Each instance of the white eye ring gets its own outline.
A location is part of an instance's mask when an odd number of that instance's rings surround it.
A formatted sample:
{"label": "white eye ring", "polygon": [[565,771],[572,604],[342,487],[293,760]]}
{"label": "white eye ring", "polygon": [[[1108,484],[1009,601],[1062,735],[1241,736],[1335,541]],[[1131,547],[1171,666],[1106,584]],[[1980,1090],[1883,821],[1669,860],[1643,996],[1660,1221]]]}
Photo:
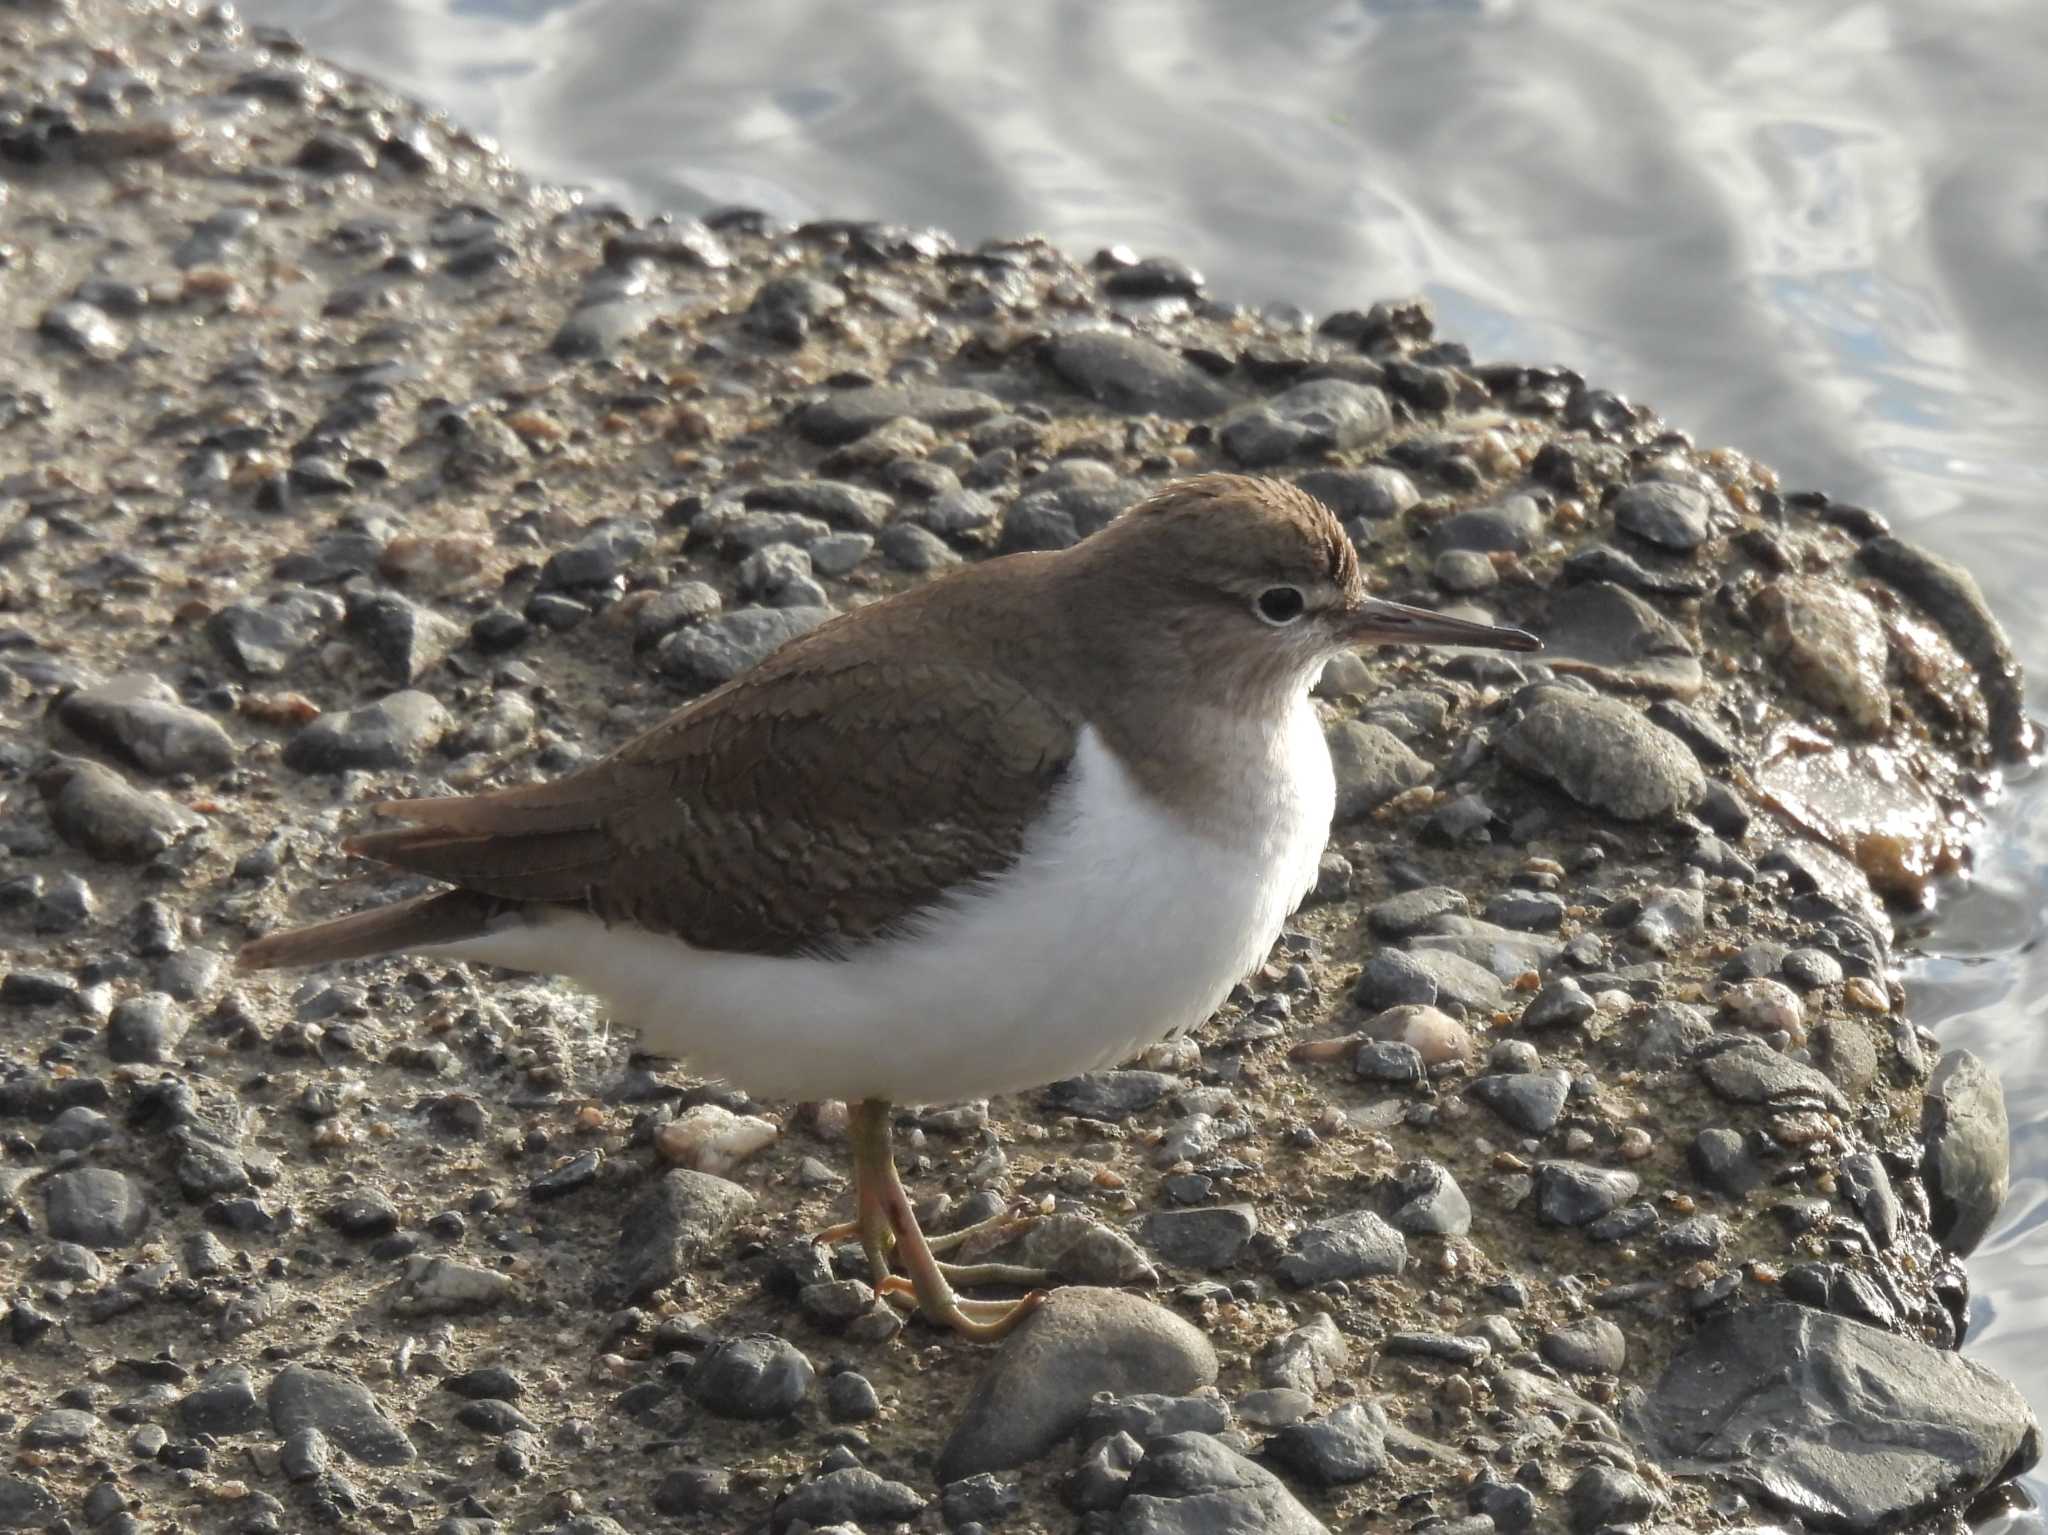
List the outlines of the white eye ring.
{"label": "white eye ring", "polygon": [[1254,613],[1264,622],[1273,627],[1285,627],[1299,620],[1308,611],[1304,594],[1296,587],[1282,585],[1268,588],[1259,593],[1253,603]]}

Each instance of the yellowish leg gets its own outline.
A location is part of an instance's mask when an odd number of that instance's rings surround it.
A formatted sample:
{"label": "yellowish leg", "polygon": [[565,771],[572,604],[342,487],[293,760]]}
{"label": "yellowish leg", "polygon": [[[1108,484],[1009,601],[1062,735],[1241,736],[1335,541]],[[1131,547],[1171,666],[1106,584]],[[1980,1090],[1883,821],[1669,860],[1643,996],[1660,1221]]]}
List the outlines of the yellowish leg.
{"label": "yellowish leg", "polygon": [[[960,1301],[931,1251],[895,1169],[889,1141],[889,1104],[870,1098],[851,1108],[851,1127],[859,1208],[857,1224],[880,1292],[900,1304],[911,1295],[930,1321],[949,1327],[972,1341],[995,1341],[1005,1335],[1041,1304],[1045,1292],[1034,1291],[1016,1302]],[[888,1273],[890,1236],[908,1279],[897,1278]],[[986,1265],[987,1270],[1010,1271],[1011,1265]]]}

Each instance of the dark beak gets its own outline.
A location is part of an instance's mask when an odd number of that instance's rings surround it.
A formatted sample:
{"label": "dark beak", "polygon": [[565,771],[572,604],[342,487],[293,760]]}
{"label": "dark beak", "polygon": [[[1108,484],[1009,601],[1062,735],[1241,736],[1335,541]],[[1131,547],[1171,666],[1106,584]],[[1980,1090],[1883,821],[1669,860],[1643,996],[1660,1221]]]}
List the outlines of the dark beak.
{"label": "dark beak", "polygon": [[1367,597],[1344,618],[1344,633],[1351,644],[1404,644],[1464,646],[1523,651],[1541,650],[1541,641],[1525,631],[1473,622],[1413,606]]}

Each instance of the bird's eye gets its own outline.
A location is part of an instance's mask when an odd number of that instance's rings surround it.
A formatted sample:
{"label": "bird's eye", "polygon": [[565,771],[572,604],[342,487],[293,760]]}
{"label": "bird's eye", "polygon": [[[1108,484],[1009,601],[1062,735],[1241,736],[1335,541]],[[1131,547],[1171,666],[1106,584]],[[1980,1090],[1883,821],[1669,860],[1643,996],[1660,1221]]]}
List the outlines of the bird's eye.
{"label": "bird's eye", "polygon": [[1301,590],[1290,586],[1276,586],[1262,591],[1255,600],[1255,609],[1261,619],[1274,626],[1288,625],[1302,617],[1306,610],[1306,602]]}

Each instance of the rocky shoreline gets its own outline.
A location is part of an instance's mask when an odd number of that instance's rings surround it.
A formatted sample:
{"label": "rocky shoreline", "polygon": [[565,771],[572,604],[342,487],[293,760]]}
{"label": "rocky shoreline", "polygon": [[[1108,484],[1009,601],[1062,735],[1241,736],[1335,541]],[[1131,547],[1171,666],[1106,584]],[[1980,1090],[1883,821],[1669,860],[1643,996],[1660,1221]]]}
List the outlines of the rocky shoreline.
{"label": "rocky shoreline", "polygon": [[[527,182],[484,144],[220,9],[33,0],[0,11],[0,511],[0,1134],[0,1427],[18,1447],[0,1482],[0,1529],[867,1530],[1702,1529],[1759,1519],[1875,1533],[1957,1516],[2035,1458],[2040,1433],[2016,1390],[1962,1354],[1968,1252],[2004,1197],[2006,1118],[1995,1077],[1902,1016],[1887,909],[1963,865],[1976,808],[2033,740],[2010,651],[1967,575],[1890,535],[1880,516],[1803,492],[1563,370],[1475,361],[1412,302],[1320,317],[1218,304],[1182,264],[860,223],[643,222]],[[842,1105],[764,1105],[633,1054],[584,997],[552,981],[395,962],[244,982],[224,962],[244,936],[358,904],[386,887],[332,849],[361,802],[559,773],[839,610],[990,553],[1071,543],[1167,479],[1217,466],[1298,478],[1341,513],[1381,591],[1536,629],[1543,657],[1361,655],[1319,684],[1343,796],[1320,887],[1266,966],[1194,1037],[1024,1099],[906,1112],[899,1137],[932,1230],[1030,1201],[1043,1218],[995,1250],[1073,1283],[1000,1351],[961,1345],[875,1302],[858,1257],[805,1239],[843,1213]]]}

